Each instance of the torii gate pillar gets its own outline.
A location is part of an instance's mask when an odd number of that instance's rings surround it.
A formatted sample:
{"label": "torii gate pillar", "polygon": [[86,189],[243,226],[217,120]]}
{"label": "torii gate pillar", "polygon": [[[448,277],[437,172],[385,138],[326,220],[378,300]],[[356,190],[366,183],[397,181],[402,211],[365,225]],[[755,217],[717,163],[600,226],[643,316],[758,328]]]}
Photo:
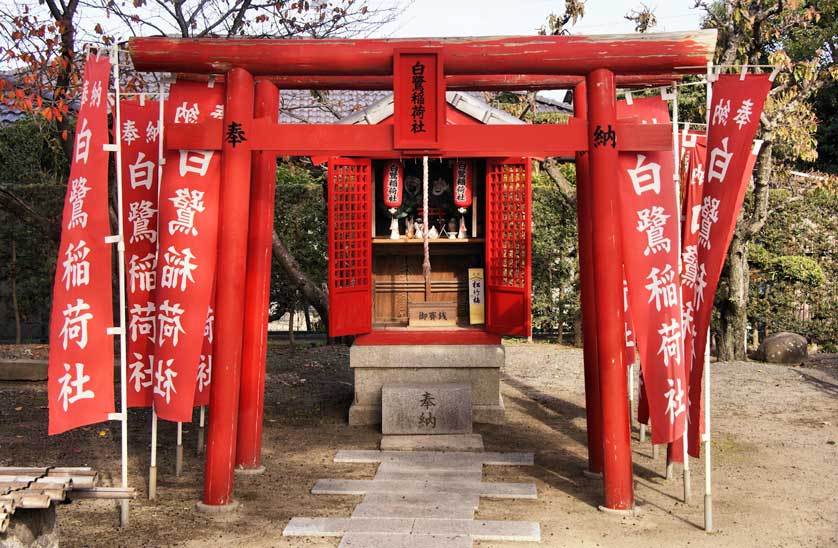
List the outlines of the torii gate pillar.
{"label": "torii gate pillar", "polygon": [[[577,221],[582,319],[584,358],[584,371],[588,456],[588,464],[587,473],[601,476],[603,468],[602,421],[597,355],[596,306],[592,242],[592,192],[589,171],[589,153],[577,151],[575,164],[576,168],[576,191]],[[587,118],[587,100],[585,83],[581,82],[575,86],[573,98],[574,116],[581,119]]]}
{"label": "torii gate pillar", "polygon": [[[268,315],[270,300],[270,292],[276,170],[276,154],[269,151],[253,151],[252,156],[252,175],[251,186],[245,298],[245,310],[238,426],[236,450],[236,473],[255,474],[264,471],[261,461],[261,446],[265,383]],[[256,83],[255,118],[268,118],[272,122],[276,122],[279,108],[279,91],[274,84],[266,80],[261,80]]]}
{"label": "torii gate pillar", "polygon": [[587,75],[589,182],[591,186],[593,228],[592,237],[596,311],[596,336],[602,423],[603,451],[604,455],[603,470],[605,501],[601,509],[609,511],[633,511],[634,501],[626,370],[622,280],[620,236],[620,209],[615,185],[618,178],[618,141],[624,137],[617,132],[615,76],[608,69],[596,69]]}
{"label": "torii gate pillar", "polygon": [[[225,138],[222,145],[222,155],[218,255],[216,301],[216,339],[214,349],[213,380],[211,387],[203,502],[197,506],[201,510],[233,509],[238,505],[233,499],[233,482],[237,435],[244,311],[245,281],[251,171],[251,149],[249,141]],[[251,73],[239,68],[233,68],[226,75],[224,118],[225,137],[234,130],[247,139],[251,131],[254,109],[254,81]]]}

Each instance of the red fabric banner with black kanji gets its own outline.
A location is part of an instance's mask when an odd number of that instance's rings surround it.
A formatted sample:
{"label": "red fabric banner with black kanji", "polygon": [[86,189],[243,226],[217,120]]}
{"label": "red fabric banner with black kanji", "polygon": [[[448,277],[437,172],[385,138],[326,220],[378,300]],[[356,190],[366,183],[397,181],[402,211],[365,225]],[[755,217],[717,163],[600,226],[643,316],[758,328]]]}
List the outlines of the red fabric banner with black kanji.
{"label": "red fabric banner with black kanji", "polygon": [[[685,429],[687,404],[678,269],[678,255],[679,205],[674,182],[674,158],[671,151],[620,153],[619,189],[623,253],[629,305],[652,426],[652,443],[666,443],[681,437]],[[637,98],[630,104],[621,100],[617,105],[618,118],[631,118],[643,123],[669,123],[668,105],[661,97]]]}
{"label": "red fabric banner with black kanji", "polygon": [[[167,421],[191,422],[202,355],[206,356],[204,343],[209,309],[212,299],[216,266],[221,159],[219,151],[195,150],[171,150],[166,152],[159,197],[159,221],[155,300],[157,317],[153,398],[158,416]],[[176,82],[171,88],[164,120],[167,128],[173,124],[196,124],[223,117],[224,86],[195,82]]]}
{"label": "red fabric banner with black kanji", "polygon": [[151,406],[152,398],[156,320],[155,291],[158,231],[158,166],[160,131],[160,103],[134,99],[120,101],[121,122],[120,135],[121,145],[123,200],[124,205],[122,213],[124,226],[126,283],[128,380],[127,403],[129,407]]}
{"label": "red fabric banner with black kanji", "polygon": [[715,294],[740,209],[742,205],[756,158],[752,152],[754,137],[758,128],[760,116],[771,85],[768,74],[740,76],[741,75],[719,75],[712,89],[712,99],[707,138],[707,156],[697,235],[697,250],[694,261],[688,257],[685,248],[683,284],[692,286],[693,292],[692,307],[695,325],[691,347],[686,348],[686,354],[692,358],[692,365],[689,371],[689,454],[697,458],[700,454],[700,437],[703,427],[702,376],[704,363],[703,359]]}
{"label": "red fabric banner with black kanji", "polygon": [[103,147],[109,142],[107,117],[110,62],[108,57],[91,55],[85,63],[81,97],[69,178],[62,218],[62,230],[55,276],[51,319],[48,379],[49,434],[57,434],[80,426],[107,420],[108,414],[114,411],[114,353],[113,340],[106,330],[113,326],[111,250],[104,238],[110,234],[108,202],[108,153]]}

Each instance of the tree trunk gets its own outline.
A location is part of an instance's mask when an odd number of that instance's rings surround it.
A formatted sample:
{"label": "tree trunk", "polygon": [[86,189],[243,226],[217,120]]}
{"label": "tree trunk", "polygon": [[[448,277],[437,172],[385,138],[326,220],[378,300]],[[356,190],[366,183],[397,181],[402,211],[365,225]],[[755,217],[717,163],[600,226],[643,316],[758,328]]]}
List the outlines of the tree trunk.
{"label": "tree trunk", "polygon": [[312,331],[311,320],[309,308],[309,304],[306,302],[303,309],[306,330],[309,334]]}
{"label": "tree trunk", "polygon": [[295,258],[287,249],[274,229],[272,237],[272,245],[273,255],[277,260],[279,264],[295,286],[303,294],[304,300],[311,304],[317,311],[325,325],[328,325],[328,295],[313,282],[308,277],[302,270]]}
{"label": "tree trunk", "polygon": [[289,346],[294,347],[295,343],[294,336],[296,304],[293,304],[290,309],[289,314],[288,336]]}
{"label": "tree trunk", "polygon": [[16,245],[14,238],[11,243],[11,258],[10,281],[10,285],[15,321],[15,343],[19,345],[22,341],[21,317],[18,299],[16,289],[17,268]]}
{"label": "tree trunk", "polygon": [[738,234],[734,234],[729,250],[726,277],[728,288],[727,297],[720,307],[720,329],[719,360],[723,361],[738,360],[746,360],[745,345],[745,330],[747,326],[747,310],[749,283],[748,245]]}

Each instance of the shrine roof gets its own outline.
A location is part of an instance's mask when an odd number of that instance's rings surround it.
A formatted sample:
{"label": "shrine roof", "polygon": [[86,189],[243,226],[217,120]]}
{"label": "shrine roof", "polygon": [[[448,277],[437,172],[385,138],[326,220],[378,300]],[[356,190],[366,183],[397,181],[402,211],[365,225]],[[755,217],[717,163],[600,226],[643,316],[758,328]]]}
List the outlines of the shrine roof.
{"label": "shrine roof", "polygon": [[[281,90],[280,123],[305,123],[318,124],[341,123],[356,123],[363,118],[372,119],[373,113],[386,112],[386,116],[366,123],[377,123],[393,113],[393,100],[391,91],[349,90],[315,91],[310,90]],[[448,92],[447,98],[452,107],[475,119],[489,123],[521,124],[518,119],[486,102],[481,92]],[[572,115],[573,110],[571,104],[538,95],[536,99],[538,112],[559,112]]]}

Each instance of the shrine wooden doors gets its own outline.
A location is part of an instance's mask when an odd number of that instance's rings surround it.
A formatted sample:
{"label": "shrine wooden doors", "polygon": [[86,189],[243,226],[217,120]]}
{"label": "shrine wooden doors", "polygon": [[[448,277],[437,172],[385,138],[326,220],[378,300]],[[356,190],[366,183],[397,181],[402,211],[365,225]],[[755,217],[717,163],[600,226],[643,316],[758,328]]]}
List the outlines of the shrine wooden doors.
{"label": "shrine wooden doors", "polygon": [[328,161],[328,268],[329,314],[328,331],[330,337],[359,334],[370,332],[372,325],[372,289],[371,270],[372,252],[371,229],[373,210],[373,178],[370,159],[334,158]]}
{"label": "shrine wooden doors", "polygon": [[532,229],[531,162],[529,158],[488,159],[486,177],[486,236],[485,240],[486,292],[486,330],[493,333],[528,337],[531,333],[531,235]]}

